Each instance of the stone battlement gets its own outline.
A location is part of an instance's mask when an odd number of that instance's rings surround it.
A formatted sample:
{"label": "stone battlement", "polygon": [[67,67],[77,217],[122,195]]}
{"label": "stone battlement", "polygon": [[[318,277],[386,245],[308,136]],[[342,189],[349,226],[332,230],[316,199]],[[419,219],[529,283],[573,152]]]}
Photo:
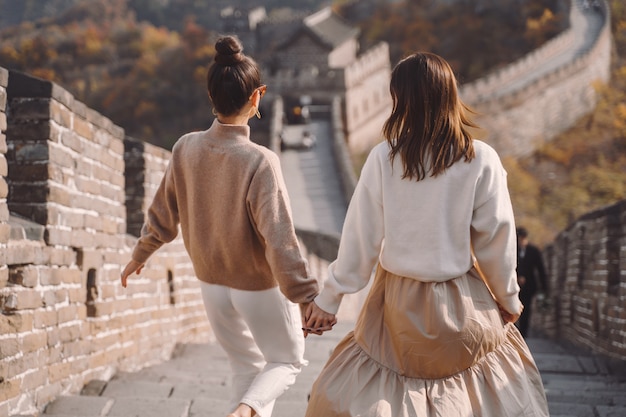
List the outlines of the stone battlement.
{"label": "stone battlement", "polygon": [[522,156],[529,153],[538,145],[569,129],[579,118],[592,111],[597,101],[594,85],[598,82],[607,82],[610,77],[611,47],[610,11],[606,2],[602,0],[600,10],[582,10],[579,1],[573,0],[570,15],[570,28],[551,41],[517,61],[482,78],[462,86],[459,91],[465,102],[478,112],[477,122],[486,132],[484,138],[502,155]]}

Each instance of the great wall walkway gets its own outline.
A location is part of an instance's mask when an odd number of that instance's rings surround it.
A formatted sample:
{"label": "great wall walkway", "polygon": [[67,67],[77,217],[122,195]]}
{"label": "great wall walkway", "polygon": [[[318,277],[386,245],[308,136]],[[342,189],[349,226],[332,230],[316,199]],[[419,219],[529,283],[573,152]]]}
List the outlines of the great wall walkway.
{"label": "great wall walkway", "polygon": [[[43,417],[225,417],[230,387],[229,370],[225,353],[217,344],[208,343],[180,345],[170,361],[132,373],[119,373],[109,381],[93,381],[85,387],[80,395],[61,397],[49,404]],[[541,338],[530,338],[528,342],[540,370],[546,391],[552,417],[626,417],[626,375],[615,374],[610,365],[595,357],[573,351]],[[339,322],[334,330],[321,337],[309,336],[306,341],[306,354],[309,364],[298,378],[296,384],[277,401],[273,417],[293,417],[304,416],[307,403],[307,395],[313,382],[320,371],[334,346],[353,326],[353,322]]]}
{"label": "great wall walkway", "polygon": [[570,64],[589,51],[595,44],[604,26],[607,19],[599,9],[583,6],[584,0],[575,0],[570,15],[570,27],[563,33],[531,53],[483,78],[462,86],[461,93],[465,99],[472,103],[477,101],[492,100],[524,90],[528,86]]}
{"label": "great wall walkway", "polygon": [[317,139],[316,145],[308,150],[286,149],[281,152],[281,163],[292,206],[295,226],[300,229],[321,232],[332,235],[340,235],[346,211],[346,205],[335,163],[331,142],[331,128],[329,119],[314,119],[309,125],[286,125],[282,131],[288,142],[296,142],[305,130],[311,132]]}
{"label": "great wall walkway", "polygon": [[535,80],[541,78],[567,64],[589,51],[594,44],[603,26],[605,19],[597,10],[591,7],[583,9],[583,0],[576,1],[579,13],[572,13],[571,25],[572,33],[571,45],[558,53],[553,55],[548,55],[534,65],[528,67],[515,78],[511,80],[498,91],[494,92],[494,95],[505,95],[524,88]]}

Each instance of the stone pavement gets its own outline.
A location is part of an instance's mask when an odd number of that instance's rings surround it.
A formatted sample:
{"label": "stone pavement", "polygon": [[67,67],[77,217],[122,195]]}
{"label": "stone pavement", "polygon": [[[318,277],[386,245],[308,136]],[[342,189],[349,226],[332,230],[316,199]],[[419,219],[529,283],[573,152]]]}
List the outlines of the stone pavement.
{"label": "stone pavement", "polygon": [[[179,346],[171,360],[133,373],[119,373],[109,381],[93,381],[85,387],[80,395],[61,397],[48,405],[42,417],[94,417],[98,416],[125,417],[225,417],[229,387],[229,369],[225,354],[219,346],[212,344],[192,344]],[[626,375],[617,373],[610,364],[598,358],[562,347],[546,339],[530,338],[528,342],[540,370],[545,385],[552,417],[626,417]],[[296,417],[304,415],[309,389],[334,347],[353,326],[352,322],[339,322],[333,331],[321,336],[309,336],[306,341],[309,364],[298,378],[296,384],[277,401],[273,417]]]}
{"label": "stone pavement", "polygon": [[282,151],[280,157],[284,177],[291,203],[295,228],[311,231],[321,232],[332,235],[340,235],[347,208],[336,166],[332,148],[332,137],[330,119],[321,117],[313,120],[309,125],[285,125],[283,135],[292,139],[301,136],[303,131],[307,130],[317,137],[317,145],[310,149],[302,150],[287,149]]}

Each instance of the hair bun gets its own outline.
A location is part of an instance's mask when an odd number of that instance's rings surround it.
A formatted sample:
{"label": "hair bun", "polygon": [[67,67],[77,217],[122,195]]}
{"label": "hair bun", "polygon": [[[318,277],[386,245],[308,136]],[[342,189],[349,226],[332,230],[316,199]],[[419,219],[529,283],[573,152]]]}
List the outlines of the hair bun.
{"label": "hair bun", "polygon": [[235,65],[243,61],[244,57],[242,45],[238,39],[232,36],[226,36],[218,39],[215,45],[216,54],[214,58],[215,62],[221,65],[228,66]]}

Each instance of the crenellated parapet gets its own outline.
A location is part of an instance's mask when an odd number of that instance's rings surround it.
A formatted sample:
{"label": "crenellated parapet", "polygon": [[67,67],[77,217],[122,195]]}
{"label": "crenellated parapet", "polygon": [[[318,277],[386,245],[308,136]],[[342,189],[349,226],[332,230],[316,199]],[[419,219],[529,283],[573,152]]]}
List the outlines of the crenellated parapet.
{"label": "crenellated parapet", "polygon": [[17,72],[0,70],[0,121],[3,149],[0,167],[5,192],[2,196],[0,230],[8,230],[0,244],[2,267],[0,273],[0,416],[36,412],[61,393],[79,392],[84,385],[94,379],[108,380],[118,370],[133,370],[169,358],[177,343],[205,342],[212,334],[207,322],[193,269],[180,239],[159,250],[148,263],[139,277],[133,277],[126,290],[120,286],[120,270],[128,261],[146,209],[160,181],[169,159],[168,151],[125,137],[123,129],[77,100],[67,91],[53,83]]}
{"label": "crenellated parapet", "polygon": [[382,70],[390,72],[389,47],[386,42],[380,42],[359,56],[357,60],[349,65],[345,69],[345,84],[346,88],[352,88],[361,84],[369,80],[371,76]]}
{"label": "crenellated parapet", "polygon": [[626,284],[623,271],[626,271],[626,199],[614,204],[583,215],[557,236],[553,243],[545,248],[544,255],[548,272],[550,294],[545,303],[538,303],[532,318],[532,326],[551,337],[571,343],[591,352],[622,361],[626,360]]}
{"label": "crenellated parapet", "polygon": [[484,139],[494,146],[501,155],[514,155],[519,156],[530,153],[536,146],[551,139],[569,128],[581,117],[589,113],[595,108],[597,98],[594,85],[598,82],[607,82],[610,77],[611,47],[610,12],[606,2],[601,0],[599,9],[582,9],[579,1],[573,0],[571,8],[569,29],[542,47],[513,63],[471,83],[461,86],[460,92],[465,102],[478,112],[478,123],[487,131]]}

